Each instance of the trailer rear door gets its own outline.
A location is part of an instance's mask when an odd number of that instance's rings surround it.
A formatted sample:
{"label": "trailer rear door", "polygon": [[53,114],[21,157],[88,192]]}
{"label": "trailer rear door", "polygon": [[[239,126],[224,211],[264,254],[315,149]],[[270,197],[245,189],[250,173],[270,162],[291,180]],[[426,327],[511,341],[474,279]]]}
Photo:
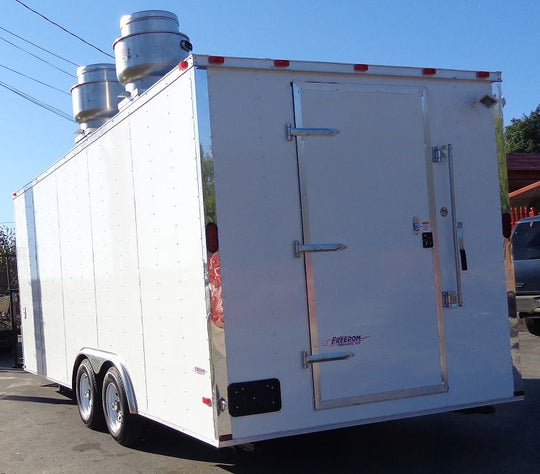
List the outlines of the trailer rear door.
{"label": "trailer rear door", "polygon": [[447,381],[443,321],[439,284],[439,262],[436,238],[433,182],[426,117],[424,89],[417,87],[365,86],[348,84],[293,83],[295,122],[289,133],[296,139],[302,212],[303,235],[295,245],[296,254],[305,264],[311,347],[304,354],[304,366],[313,372],[315,408],[326,408],[447,392]]}

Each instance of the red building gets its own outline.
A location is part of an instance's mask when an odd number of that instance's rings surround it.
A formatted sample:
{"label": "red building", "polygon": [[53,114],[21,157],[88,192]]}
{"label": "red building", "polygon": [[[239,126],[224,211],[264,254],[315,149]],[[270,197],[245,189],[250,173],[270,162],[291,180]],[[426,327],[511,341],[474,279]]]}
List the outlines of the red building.
{"label": "red building", "polygon": [[540,209],[540,154],[516,153],[514,154],[507,154],[507,163],[510,203],[512,210],[512,221],[514,223],[521,218],[537,214]]}

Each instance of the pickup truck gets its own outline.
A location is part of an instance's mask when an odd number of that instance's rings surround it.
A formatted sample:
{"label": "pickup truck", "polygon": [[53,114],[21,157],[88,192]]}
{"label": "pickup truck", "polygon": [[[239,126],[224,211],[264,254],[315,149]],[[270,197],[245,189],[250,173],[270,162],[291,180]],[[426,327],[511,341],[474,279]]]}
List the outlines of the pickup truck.
{"label": "pickup truck", "polygon": [[516,286],[516,296],[517,310],[520,317],[524,318],[527,327],[530,333],[540,337],[540,215],[521,219],[514,228],[512,236],[513,252]]}

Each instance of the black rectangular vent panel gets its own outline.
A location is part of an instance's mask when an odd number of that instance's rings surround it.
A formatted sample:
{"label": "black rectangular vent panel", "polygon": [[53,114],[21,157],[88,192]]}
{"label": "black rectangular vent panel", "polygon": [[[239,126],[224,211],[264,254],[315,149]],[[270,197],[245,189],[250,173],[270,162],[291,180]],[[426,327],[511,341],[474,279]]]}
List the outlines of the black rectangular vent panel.
{"label": "black rectangular vent panel", "polygon": [[279,380],[274,378],[262,380],[229,384],[228,389],[228,404],[230,415],[235,417],[273,412],[281,410],[281,392]]}

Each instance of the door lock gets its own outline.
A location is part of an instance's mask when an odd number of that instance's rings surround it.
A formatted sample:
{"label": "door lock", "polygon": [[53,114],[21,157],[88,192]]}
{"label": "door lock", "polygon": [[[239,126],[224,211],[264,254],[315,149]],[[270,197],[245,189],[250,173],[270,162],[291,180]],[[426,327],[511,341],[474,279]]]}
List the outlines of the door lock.
{"label": "door lock", "polygon": [[434,244],[433,239],[433,233],[431,232],[423,232],[422,235],[422,240],[423,248],[433,248]]}

